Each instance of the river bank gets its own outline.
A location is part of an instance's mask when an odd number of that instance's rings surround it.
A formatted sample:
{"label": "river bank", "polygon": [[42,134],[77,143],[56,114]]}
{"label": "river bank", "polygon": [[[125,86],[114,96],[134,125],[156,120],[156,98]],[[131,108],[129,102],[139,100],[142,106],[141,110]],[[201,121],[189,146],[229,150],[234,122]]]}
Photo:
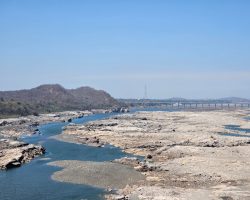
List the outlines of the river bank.
{"label": "river bank", "polygon": [[99,109],[88,111],[70,111],[60,112],[48,114],[41,114],[36,116],[32,115],[27,116],[23,117],[3,119],[0,119],[0,169],[8,169],[21,166],[24,162],[25,164],[34,158],[45,153],[45,148],[40,145],[32,145],[22,141],[22,137],[27,136],[36,135],[40,135],[39,126],[45,124],[54,122],[66,122],[70,123],[75,119],[80,119],[84,117],[96,114],[102,113],[121,112],[125,112],[125,109],[121,108],[120,110],[112,110],[114,109],[107,110]]}
{"label": "river bank", "polygon": [[[98,162],[106,162],[126,156],[130,156],[122,151],[118,148],[106,144],[103,148],[100,148],[55,140],[53,137],[61,133],[64,126],[71,124],[68,122],[56,122],[42,125],[38,127],[41,134],[37,134],[21,138],[23,142],[36,145],[39,144],[46,148],[46,154],[40,156],[28,163],[23,165],[21,167],[9,170],[0,171],[0,186],[1,190],[0,195],[0,200],[19,200],[36,199],[56,200],[54,199],[66,200],[70,199],[75,200],[85,199],[98,200],[102,200],[107,191],[103,188],[99,188],[88,185],[68,183],[56,181],[51,178],[53,174],[60,171],[61,167],[49,165],[49,163],[60,163],[65,161],[70,162],[71,160],[78,161],[89,162],[93,163]],[[91,121],[100,120],[115,115],[115,113],[107,113],[103,114],[95,114],[80,118],[72,119],[71,123],[82,124]]]}
{"label": "river bank", "polygon": [[24,142],[8,139],[0,139],[0,169],[8,169],[21,166],[21,164],[29,162],[32,159],[45,153],[45,149],[40,145],[36,145],[30,144]]}
{"label": "river bank", "polygon": [[[134,184],[129,184],[125,187],[117,191],[117,195],[107,195],[107,199],[172,199],[250,199],[250,179],[249,168],[250,160],[249,156],[250,150],[250,140],[248,133],[250,126],[250,122],[245,118],[249,117],[249,110],[239,110],[235,111],[186,112],[141,112],[133,114],[127,114],[81,125],[73,125],[67,126],[60,138],[75,138],[70,141],[84,144],[88,144],[93,138],[103,145],[107,143],[122,148],[125,152],[146,157],[143,161],[133,159],[125,158],[113,161],[133,168],[145,175],[145,181],[140,181]],[[237,125],[241,128],[235,129],[228,129],[227,125]],[[241,135],[241,137],[234,137],[235,134]]]}
{"label": "river bank", "polygon": [[38,126],[44,124],[54,122],[71,122],[73,118],[74,119],[76,118],[80,118],[94,114],[101,113],[107,113],[112,111],[110,110],[94,110],[90,111],[69,111],[59,112],[47,114],[41,114],[36,116],[32,115],[27,116],[23,117],[14,118],[0,119],[0,136],[7,138],[18,138],[24,135],[31,135],[39,133],[38,130]]}
{"label": "river bank", "polygon": [[29,144],[20,140],[21,137],[29,135],[40,134],[38,127],[40,125],[52,122],[61,122],[70,121],[75,118],[79,118],[85,116],[93,114],[93,112],[87,111],[68,111],[66,112],[62,112],[50,114],[42,114],[37,116],[31,115],[24,117],[13,118],[3,119],[0,120],[0,135],[2,139],[0,141],[0,169],[8,169],[16,167],[20,167],[21,165],[30,161],[34,158],[41,155],[45,153],[45,148],[40,145]]}

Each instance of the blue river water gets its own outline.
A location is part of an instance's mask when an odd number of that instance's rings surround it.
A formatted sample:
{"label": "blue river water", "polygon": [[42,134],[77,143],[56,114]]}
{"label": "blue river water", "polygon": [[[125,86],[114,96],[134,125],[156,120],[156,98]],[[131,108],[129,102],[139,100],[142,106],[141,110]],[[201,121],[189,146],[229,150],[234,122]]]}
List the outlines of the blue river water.
{"label": "blue river water", "polygon": [[[245,137],[249,138],[250,137],[249,132],[250,134],[250,129],[241,128],[239,125],[225,125],[225,128],[229,130],[238,131],[242,134],[236,133],[220,133],[220,135],[228,136],[241,137]],[[248,118],[247,120],[249,120]]]}
{"label": "blue river water", "polygon": [[[59,170],[60,168],[46,165],[49,162],[59,160],[73,160],[96,161],[108,161],[130,155],[121,151],[119,148],[108,146],[101,148],[64,142],[56,140],[50,137],[61,133],[63,127],[68,123],[48,123],[50,124],[43,125],[39,127],[41,134],[23,138],[24,141],[30,143],[43,145],[46,149],[46,154],[34,160],[27,164],[25,164],[18,168],[0,172],[0,200],[76,200],[98,200],[103,199],[105,191],[101,189],[85,185],[70,184],[57,182],[52,180],[51,176],[54,172]],[[114,114],[96,114],[93,115],[74,120],[71,122],[79,124],[90,121],[104,119]]]}
{"label": "blue river water", "polygon": [[[225,128],[229,130],[236,131],[238,131],[242,134],[236,133],[220,133],[220,135],[227,136],[241,137],[245,137],[249,138],[250,136],[250,129],[242,128],[238,125],[225,125]],[[248,117],[244,117],[245,120],[250,121],[250,116],[246,116]]]}

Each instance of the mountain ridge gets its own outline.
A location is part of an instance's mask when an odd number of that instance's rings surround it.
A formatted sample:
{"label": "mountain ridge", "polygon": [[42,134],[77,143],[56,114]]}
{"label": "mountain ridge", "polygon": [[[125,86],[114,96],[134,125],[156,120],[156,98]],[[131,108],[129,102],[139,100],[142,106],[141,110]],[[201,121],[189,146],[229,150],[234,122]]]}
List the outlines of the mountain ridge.
{"label": "mountain ridge", "polygon": [[62,86],[58,84],[45,84],[34,88],[28,89],[9,91],[0,91],[0,115],[26,115],[34,113],[43,113],[60,111],[71,110],[82,110],[99,109],[103,109],[116,108],[122,105],[109,94],[103,90],[97,90],[93,88],[86,86],[81,87],[74,89],[66,89]]}

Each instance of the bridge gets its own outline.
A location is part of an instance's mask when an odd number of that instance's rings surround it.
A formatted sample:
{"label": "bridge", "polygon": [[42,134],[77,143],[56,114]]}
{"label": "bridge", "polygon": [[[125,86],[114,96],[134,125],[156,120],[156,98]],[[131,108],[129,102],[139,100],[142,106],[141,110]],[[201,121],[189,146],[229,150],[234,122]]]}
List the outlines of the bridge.
{"label": "bridge", "polygon": [[246,108],[250,108],[250,102],[242,102],[236,103],[224,102],[214,101],[216,102],[210,101],[201,101],[203,102],[195,101],[170,101],[158,101],[142,99],[143,100],[134,101],[132,102],[126,101],[126,104],[133,106],[144,107],[163,107],[167,108],[186,109],[223,109],[227,108],[227,109]]}

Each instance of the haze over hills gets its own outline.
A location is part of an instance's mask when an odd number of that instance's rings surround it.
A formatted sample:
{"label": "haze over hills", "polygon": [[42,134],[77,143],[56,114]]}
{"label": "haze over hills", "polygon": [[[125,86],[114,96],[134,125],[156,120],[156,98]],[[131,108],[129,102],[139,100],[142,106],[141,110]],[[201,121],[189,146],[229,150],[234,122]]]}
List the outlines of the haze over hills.
{"label": "haze over hills", "polygon": [[121,107],[121,104],[106,92],[102,90],[96,90],[92,88],[88,87],[82,87],[75,89],[66,89],[58,84],[53,84],[49,85],[42,85],[38,87],[26,90],[8,91],[0,91],[0,115],[26,115],[36,113],[42,113],[59,111],[72,110],[100,109],[105,109],[117,107]]}
{"label": "haze over hills", "polygon": [[[178,97],[172,97],[174,98],[162,99],[146,99],[148,103],[149,102],[181,102],[185,103],[186,102],[190,102],[211,103],[250,103],[250,99],[243,98],[237,97],[230,97],[214,99],[189,99]],[[132,105],[134,103],[139,103],[145,101],[145,99],[118,99],[118,101],[124,103],[128,105]]]}
{"label": "haze over hills", "polygon": [[232,103],[249,103],[250,101],[250,99],[243,98],[237,97],[227,97],[225,98],[220,98],[220,100],[224,101],[228,101]]}

